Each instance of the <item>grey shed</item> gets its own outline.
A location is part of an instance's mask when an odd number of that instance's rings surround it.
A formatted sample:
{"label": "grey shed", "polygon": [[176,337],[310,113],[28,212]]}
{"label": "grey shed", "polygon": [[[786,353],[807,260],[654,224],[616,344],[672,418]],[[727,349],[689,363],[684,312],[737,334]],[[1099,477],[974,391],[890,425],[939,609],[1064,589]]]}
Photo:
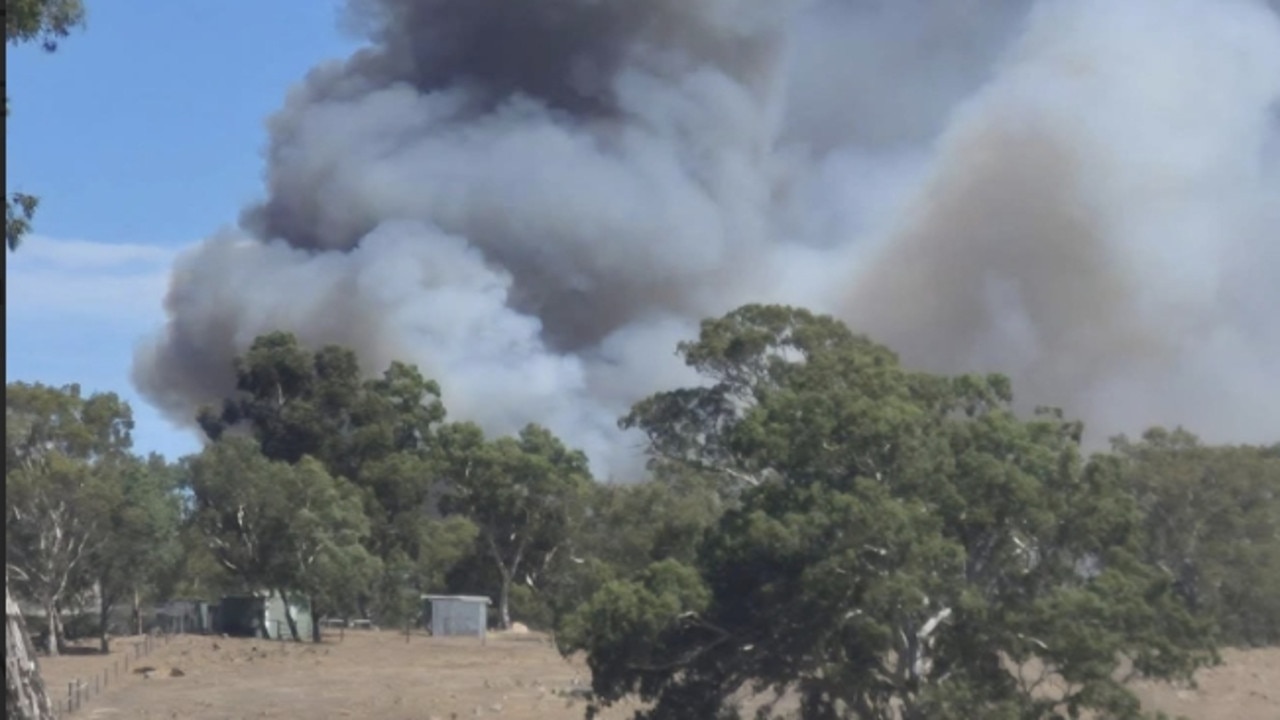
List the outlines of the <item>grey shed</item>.
{"label": "grey shed", "polygon": [[483,639],[486,635],[488,608],[491,603],[490,598],[483,596],[466,596],[424,595],[423,599],[429,602],[429,625],[432,635],[437,637],[450,636],[475,636]]}

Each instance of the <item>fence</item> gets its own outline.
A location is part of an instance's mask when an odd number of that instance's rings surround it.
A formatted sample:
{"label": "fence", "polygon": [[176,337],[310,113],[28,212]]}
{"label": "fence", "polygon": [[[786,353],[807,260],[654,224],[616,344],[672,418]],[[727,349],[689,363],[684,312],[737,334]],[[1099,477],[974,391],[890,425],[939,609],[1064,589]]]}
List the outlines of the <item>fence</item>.
{"label": "fence", "polygon": [[52,687],[46,688],[56,709],[63,718],[80,710],[86,702],[99,695],[110,687],[121,683],[122,674],[126,679],[131,671],[131,664],[136,669],[140,660],[148,656],[158,647],[169,644],[171,636],[166,633],[144,635],[142,639],[133,642],[131,650],[114,659],[102,671],[87,678],[81,677],[67,683],[66,698],[58,698],[58,689]]}

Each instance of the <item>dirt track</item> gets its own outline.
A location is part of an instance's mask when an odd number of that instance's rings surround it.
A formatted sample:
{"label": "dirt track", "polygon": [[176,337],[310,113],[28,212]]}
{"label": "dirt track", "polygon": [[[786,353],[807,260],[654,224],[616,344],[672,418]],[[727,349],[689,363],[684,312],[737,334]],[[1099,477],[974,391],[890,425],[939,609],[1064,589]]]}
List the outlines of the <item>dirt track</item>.
{"label": "dirt track", "polygon": [[[132,672],[124,673],[71,717],[153,720],[237,720],[253,718],[416,720],[486,717],[520,720],[581,720],[584,704],[564,694],[589,682],[585,668],[564,660],[537,635],[492,637],[484,647],[472,639],[437,639],[415,634],[407,644],[401,633],[348,631],[343,641],[316,645],[181,635],[140,660],[130,660],[130,668],[153,667],[150,678]],[[1147,707],[1200,720],[1275,720],[1280,717],[1280,648],[1248,652],[1226,651],[1224,666],[1203,672],[1198,690],[1181,690],[1165,686],[1138,686]],[[123,653],[133,654],[131,638],[120,640],[112,657],[79,654],[41,661],[53,698],[65,699],[67,683],[78,677],[88,678],[122,661]],[[624,708],[603,715],[606,720],[627,717]],[[178,668],[183,675],[171,678],[171,668]]]}

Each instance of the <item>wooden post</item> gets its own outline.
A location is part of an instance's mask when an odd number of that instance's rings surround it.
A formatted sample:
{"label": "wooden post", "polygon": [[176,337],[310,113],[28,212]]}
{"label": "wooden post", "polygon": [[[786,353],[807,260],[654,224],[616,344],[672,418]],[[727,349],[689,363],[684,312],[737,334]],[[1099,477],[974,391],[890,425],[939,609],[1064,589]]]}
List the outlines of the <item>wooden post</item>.
{"label": "wooden post", "polygon": [[15,720],[52,720],[55,716],[53,705],[46,691],[32,642],[26,630],[20,609],[9,591],[6,567],[6,706],[5,717]]}

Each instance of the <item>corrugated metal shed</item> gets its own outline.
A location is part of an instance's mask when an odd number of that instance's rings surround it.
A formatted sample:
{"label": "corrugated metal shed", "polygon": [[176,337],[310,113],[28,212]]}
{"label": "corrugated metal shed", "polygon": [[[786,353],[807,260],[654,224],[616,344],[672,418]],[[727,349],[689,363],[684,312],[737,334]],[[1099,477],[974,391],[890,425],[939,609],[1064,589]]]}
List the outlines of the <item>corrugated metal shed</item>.
{"label": "corrugated metal shed", "polygon": [[483,596],[466,596],[424,595],[422,599],[429,603],[429,626],[433,636],[474,636],[482,638],[486,637],[488,608],[491,603],[490,598]]}

